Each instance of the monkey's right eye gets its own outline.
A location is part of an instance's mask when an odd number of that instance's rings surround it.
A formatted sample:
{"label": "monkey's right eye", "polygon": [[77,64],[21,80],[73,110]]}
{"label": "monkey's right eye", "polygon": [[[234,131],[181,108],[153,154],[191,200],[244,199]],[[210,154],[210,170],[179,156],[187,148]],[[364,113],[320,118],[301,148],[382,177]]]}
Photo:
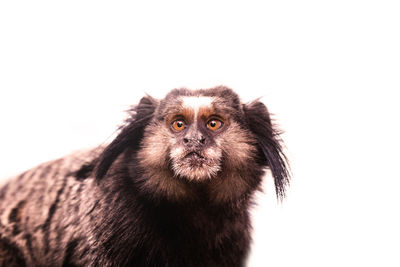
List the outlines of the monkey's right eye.
{"label": "monkey's right eye", "polygon": [[184,121],[181,120],[177,120],[172,123],[172,127],[174,130],[179,132],[180,131],[184,130],[186,127],[186,125]]}

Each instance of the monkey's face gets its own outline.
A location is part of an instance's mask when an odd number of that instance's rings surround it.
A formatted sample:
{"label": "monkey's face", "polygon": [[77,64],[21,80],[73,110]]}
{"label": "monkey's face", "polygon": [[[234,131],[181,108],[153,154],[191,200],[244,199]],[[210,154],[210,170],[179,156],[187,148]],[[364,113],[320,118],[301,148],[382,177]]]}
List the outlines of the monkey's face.
{"label": "monkey's face", "polygon": [[213,107],[213,98],[209,97],[183,96],[177,102],[177,108],[167,115],[166,125],[171,133],[170,149],[169,154],[172,169],[177,176],[185,177],[192,180],[196,180],[209,179],[215,176],[221,169],[222,148],[218,145],[220,135],[229,127],[229,119],[223,114],[219,114]]}
{"label": "monkey's face", "polygon": [[248,133],[240,127],[234,118],[240,106],[234,106],[232,101],[228,98],[223,98],[217,95],[182,95],[176,92],[167,97],[160,103],[153,123],[146,128],[145,135],[142,145],[142,150],[139,154],[143,164],[149,168],[158,169],[162,166],[169,169],[175,176],[193,181],[201,181],[213,179],[222,171],[230,166],[239,166],[254,156],[255,147],[253,145]]}
{"label": "monkey's face", "polygon": [[210,199],[218,202],[236,199],[253,191],[259,186],[265,167],[269,167],[274,177],[278,197],[284,197],[285,187],[290,180],[278,133],[271,122],[268,110],[260,101],[242,104],[237,94],[227,87],[221,86],[210,89],[188,90],[183,88],[172,90],[163,100],[157,100],[149,96],[142,98],[138,105],[132,109],[132,114],[119,134],[105,150],[99,160],[96,173],[98,180],[107,175],[108,169],[117,166],[119,155],[123,152],[122,165],[130,171],[128,175],[141,188],[142,192],[149,193],[151,197],[164,196],[171,200],[194,197],[198,189],[208,190]]}

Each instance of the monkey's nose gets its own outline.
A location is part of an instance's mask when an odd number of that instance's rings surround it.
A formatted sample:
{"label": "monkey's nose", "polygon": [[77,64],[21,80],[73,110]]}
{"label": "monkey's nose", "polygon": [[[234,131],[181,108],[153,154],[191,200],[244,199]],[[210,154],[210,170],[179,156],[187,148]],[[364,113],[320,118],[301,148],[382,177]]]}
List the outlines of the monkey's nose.
{"label": "monkey's nose", "polygon": [[184,143],[191,146],[192,145],[196,145],[201,144],[201,145],[205,144],[206,138],[204,136],[201,136],[197,137],[184,137],[183,139]]}

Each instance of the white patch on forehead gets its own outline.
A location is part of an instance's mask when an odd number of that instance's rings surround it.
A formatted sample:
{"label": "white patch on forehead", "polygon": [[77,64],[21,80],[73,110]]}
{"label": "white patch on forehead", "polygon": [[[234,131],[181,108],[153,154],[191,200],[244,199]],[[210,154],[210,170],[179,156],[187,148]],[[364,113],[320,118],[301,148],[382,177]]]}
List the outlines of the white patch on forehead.
{"label": "white patch on forehead", "polygon": [[213,97],[197,96],[186,96],[181,98],[182,102],[182,105],[185,107],[190,107],[194,109],[198,109],[198,108],[206,106],[210,106],[214,99]]}
{"label": "white patch on forehead", "polygon": [[197,118],[197,116],[198,112],[201,107],[210,107],[214,99],[213,97],[197,96],[186,96],[181,98],[182,102],[182,106],[186,108],[192,108],[194,111],[195,118]]}

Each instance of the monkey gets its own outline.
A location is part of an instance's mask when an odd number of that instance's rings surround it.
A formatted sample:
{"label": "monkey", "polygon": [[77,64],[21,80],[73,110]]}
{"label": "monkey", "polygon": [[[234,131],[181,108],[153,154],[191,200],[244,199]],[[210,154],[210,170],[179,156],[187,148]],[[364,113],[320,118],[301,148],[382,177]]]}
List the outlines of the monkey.
{"label": "monkey", "polygon": [[267,108],[259,99],[244,104],[233,90],[223,85],[211,88],[191,90],[184,88],[173,89],[161,100],[147,95],[128,110],[128,117],[109,144],[82,151],[42,164],[7,181],[0,189],[0,266],[212,266],[245,266],[251,243],[251,223],[249,211],[254,201],[254,193],[259,190],[267,169],[272,174],[278,199],[284,199],[290,180],[290,173],[280,130],[272,120]]}

